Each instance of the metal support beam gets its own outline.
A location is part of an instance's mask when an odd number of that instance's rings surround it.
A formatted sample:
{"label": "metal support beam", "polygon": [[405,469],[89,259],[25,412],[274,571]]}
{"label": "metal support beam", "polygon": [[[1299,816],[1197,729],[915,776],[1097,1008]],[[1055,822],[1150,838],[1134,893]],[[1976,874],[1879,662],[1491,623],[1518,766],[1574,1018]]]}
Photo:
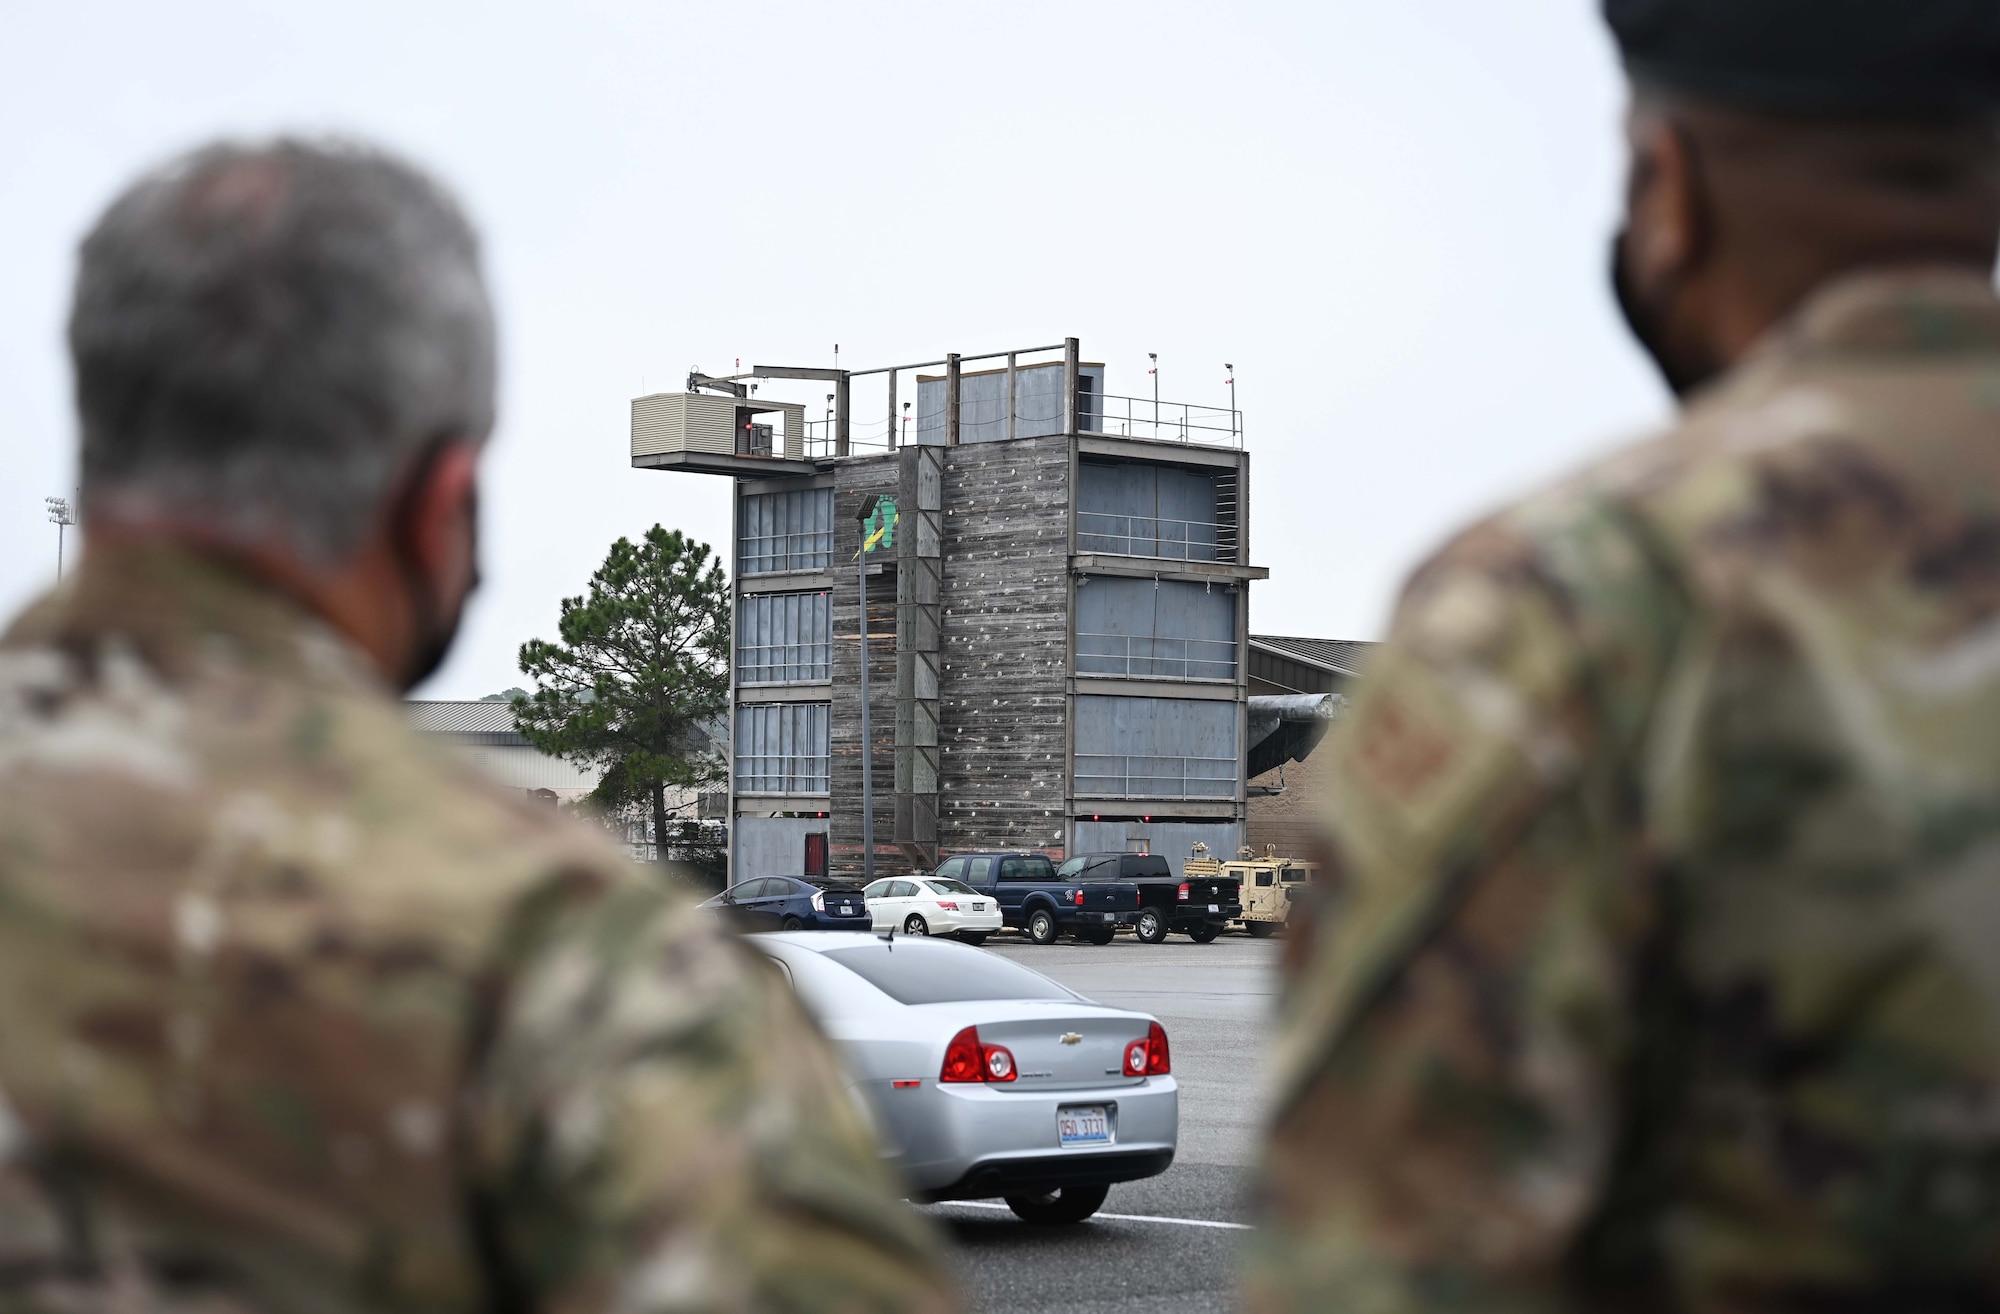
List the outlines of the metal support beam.
{"label": "metal support beam", "polygon": [[1071,337],[1064,340],[1064,388],[1063,413],[1065,421],[1064,432],[1072,436],[1078,432],[1077,396],[1080,383],[1080,344],[1077,338]]}
{"label": "metal support beam", "polygon": [[1017,353],[1011,352],[1007,354],[1006,377],[1006,438],[1010,439],[1016,438],[1016,408]]}
{"label": "metal support beam", "polygon": [[743,378],[818,380],[836,382],[848,376],[848,371],[815,367],[779,367],[758,365],[753,367],[747,374],[734,377]]}
{"label": "metal support beam", "polygon": [[888,448],[895,451],[899,444],[897,409],[898,395],[897,371],[891,370],[888,374],[887,394],[888,400],[887,412],[888,416]]}
{"label": "metal support beam", "polygon": [[962,375],[961,357],[956,353],[949,353],[946,359],[945,446],[955,446],[960,444],[960,410]]}
{"label": "metal support beam", "polygon": [[850,454],[850,402],[851,386],[848,374],[842,371],[835,381],[835,455],[845,456]]}

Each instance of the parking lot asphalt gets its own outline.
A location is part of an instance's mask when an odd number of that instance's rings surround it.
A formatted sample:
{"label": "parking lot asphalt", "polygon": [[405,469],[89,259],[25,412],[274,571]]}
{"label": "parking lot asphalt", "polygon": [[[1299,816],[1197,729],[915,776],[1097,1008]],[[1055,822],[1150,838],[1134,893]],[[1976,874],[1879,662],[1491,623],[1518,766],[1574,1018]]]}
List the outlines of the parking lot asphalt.
{"label": "parking lot asphalt", "polygon": [[1179,1150],[1173,1167],[1159,1177],[1114,1187],[1100,1214],[1079,1226],[1038,1228],[1022,1224],[998,1201],[944,1203],[927,1208],[950,1229],[965,1304],[974,1310],[1213,1311],[1235,1309],[1236,1257],[1249,1219],[1244,1194],[1265,1109],[1264,1056],[1274,1001],[1280,944],[1232,934],[1204,947],[1177,935],[1158,946],[1145,946],[1126,934],[1104,947],[1068,942],[1038,947],[1010,934],[989,940],[987,947],[1044,973],[1097,1002],[1150,1012],[1167,1028],[1181,1094]]}

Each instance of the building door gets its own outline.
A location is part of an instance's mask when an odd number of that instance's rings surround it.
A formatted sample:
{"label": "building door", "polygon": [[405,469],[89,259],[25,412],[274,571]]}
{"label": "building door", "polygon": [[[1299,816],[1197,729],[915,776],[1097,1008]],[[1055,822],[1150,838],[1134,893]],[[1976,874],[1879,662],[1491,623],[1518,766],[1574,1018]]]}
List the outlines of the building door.
{"label": "building door", "polygon": [[828,873],[828,835],[822,831],[805,835],[804,874],[808,876],[823,877]]}

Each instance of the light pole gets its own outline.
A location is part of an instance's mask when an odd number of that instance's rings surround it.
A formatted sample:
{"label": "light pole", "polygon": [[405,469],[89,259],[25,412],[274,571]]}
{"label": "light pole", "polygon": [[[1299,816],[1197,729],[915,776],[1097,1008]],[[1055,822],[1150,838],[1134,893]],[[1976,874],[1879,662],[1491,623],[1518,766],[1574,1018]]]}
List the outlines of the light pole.
{"label": "light pole", "polygon": [[1225,368],[1229,376],[1226,381],[1230,390],[1232,419],[1232,436],[1240,438],[1240,428],[1236,403],[1235,380],[1233,376],[1233,364],[1225,363]]}
{"label": "light pole", "polygon": [[59,532],[58,547],[58,583],[62,580],[63,569],[64,541],[66,528],[76,523],[69,499],[61,497],[45,497],[45,504],[50,522],[56,524]]}
{"label": "light pole", "polygon": [[904,446],[908,446],[909,438],[910,410],[911,402],[903,401],[902,406],[903,413],[902,420],[902,442]]}
{"label": "light pole", "polygon": [[1149,352],[1148,355],[1152,365],[1148,372],[1152,376],[1153,384],[1153,421],[1155,428],[1155,438],[1159,437],[1159,381],[1157,367],[1157,353]]}

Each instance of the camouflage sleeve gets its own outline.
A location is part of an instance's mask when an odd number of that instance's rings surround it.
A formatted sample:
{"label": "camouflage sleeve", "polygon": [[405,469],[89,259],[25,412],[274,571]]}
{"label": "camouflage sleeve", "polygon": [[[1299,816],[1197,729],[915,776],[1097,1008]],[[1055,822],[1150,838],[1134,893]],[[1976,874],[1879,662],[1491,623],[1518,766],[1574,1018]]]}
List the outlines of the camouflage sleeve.
{"label": "camouflage sleeve", "polygon": [[1653,911],[1627,826],[1631,786],[1617,765],[1644,723],[1679,614],[1637,539],[1613,517],[1580,514],[1551,536],[1511,519],[1472,532],[1412,580],[1387,644],[1363,675],[1353,710],[1330,740],[1329,887],[1341,891],[1291,944],[1275,1073],[1279,1111],[1262,1177],[1265,1214],[1247,1267],[1252,1310],[1560,1310],[1581,1234],[1593,1222],[1621,1136],[1620,1085],[1633,1031],[1632,958],[1645,942]]}
{"label": "camouflage sleeve", "polygon": [[883,1166],[829,1047],[780,981],[739,944],[677,901],[633,882],[605,889],[582,876],[547,892],[518,919],[494,986],[489,1034],[479,1040],[467,1122],[477,1210],[491,1264],[508,1290],[496,1305],[558,1312],[699,1310],[928,1311],[952,1308],[938,1242]]}

